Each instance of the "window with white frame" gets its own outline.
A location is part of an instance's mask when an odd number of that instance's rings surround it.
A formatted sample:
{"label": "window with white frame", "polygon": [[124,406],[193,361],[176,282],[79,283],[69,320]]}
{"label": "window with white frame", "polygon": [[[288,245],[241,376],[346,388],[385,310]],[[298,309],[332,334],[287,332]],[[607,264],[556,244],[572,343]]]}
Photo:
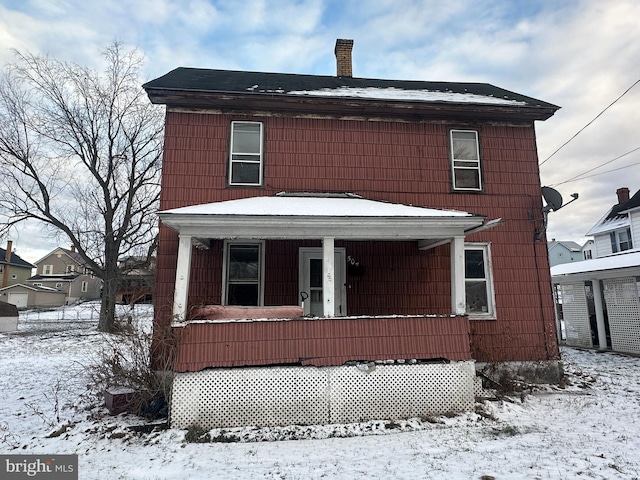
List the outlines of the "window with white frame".
{"label": "window with white frame", "polygon": [[259,306],[263,304],[263,287],[262,283],[263,271],[263,243],[242,243],[230,242],[225,245],[225,264],[224,295],[223,304],[228,305]]}
{"label": "window with white frame", "polygon": [[612,251],[614,253],[632,249],[633,247],[631,234],[630,227],[610,232],[610,236]]}
{"label": "window with white frame", "polygon": [[66,273],[71,273],[75,271],[75,266],[73,265],[67,265],[66,268]]}
{"label": "window with white frame", "polygon": [[81,291],[82,293],[86,293],[88,290],[88,282],[84,281],[82,281],[81,287]]}
{"label": "window with white frame", "polygon": [[53,265],[44,265],[42,271],[43,274],[45,275],[49,275],[53,274]]}
{"label": "window with white frame", "polygon": [[263,124],[259,122],[247,122],[235,121],[231,123],[231,141],[229,171],[229,184],[233,185],[258,186],[263,184]]}
{"label": "window with white frame", "polygon": [[465,284],[466,306],[466,313],[472,317],[493,317],[495,314],[491,261],[489,244],[477,243],[469,243],[465,245]]}
{"label": "window with white frame", "polygon": [[467,130],[451,130],[451,155],[452,181],[454,190],[477,191],[482,190],[482,180],[478,136],[477,131]]}

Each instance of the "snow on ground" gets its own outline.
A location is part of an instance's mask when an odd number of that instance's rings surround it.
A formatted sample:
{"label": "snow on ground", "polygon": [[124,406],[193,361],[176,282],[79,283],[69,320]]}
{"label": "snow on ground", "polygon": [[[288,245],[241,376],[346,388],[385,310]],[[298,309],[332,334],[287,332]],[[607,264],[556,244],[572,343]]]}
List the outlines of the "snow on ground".
{"label": "snow on ground", "polygon": [[[233,435],[248,441],[233,443],[186,443],[184,430],[168,429],[138,435],[127,427],[145,423],[133,415],[109,416],[99,401],[86,395],[87,367],[109,337],[97,332],[97,304],[88,304],[49,312],[21,312],[19,332],[0,334],[0,454],[79,454],[79,479],[371,479],[640,479],[640,358],[564,348],[562,352],[569,385],[564,388],[552,387],[539,388],[524,396],[478,403],[476,412],[449,418],[397,420],[334,426],[230,429],[211,432],[212,437]],[[152,312],[149,306],[138,306],[135,317],[148,323]],[[68,430],[56,437],[49,435],[66,425]],[[295,440],[263,441],[272,438],[299,438]]]}

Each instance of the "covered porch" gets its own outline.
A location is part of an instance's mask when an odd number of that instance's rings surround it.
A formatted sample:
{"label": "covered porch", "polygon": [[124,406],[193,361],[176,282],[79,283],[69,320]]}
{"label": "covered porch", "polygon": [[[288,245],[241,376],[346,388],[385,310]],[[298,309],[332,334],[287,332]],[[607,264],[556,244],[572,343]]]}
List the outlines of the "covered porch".
{"label": "covered porch", "polygon": [[[210,367],[277,365],[341,365],[349,361],[423,359],[470,360],[469,325],[466,315],[464,242],[467,234],[494,225],[481,216],[459,211],[434,209],[369,200],[352,194],[328,194],[285,193],[269,197],[255,197],[173,209],[159,213],[162,223],[178,232],[178,249],[172,319],[172,325],[179,347],[174,368],[178,371],[195,371]],[[206,249],[215,244],[217,249],[221,241],[256,241],[315,242],[322,246],[315,249],[300,245],[296,268],[300,271],[299,290],[288,297],[298,300],[298,305],[284,305],[301,308],[298,315],[280,313],[282,305],[266,305],[258,302],[255,308],[261,313],[208,316],[190,302],[193,248]],[[394,312],[381,314],[374,306],[365,314],[349,315],[346,303],[349,295],[345,272],[352,259],[345,248],[336,246],[345,242],[376,242],[397,245],[423,252],[447,245],[449,278],[445,290],[450,293],[449,311]],[[396,291],[411,290],[412,279],[421,274],[419,265],[409,265],[407,271],[414,272],[395,287]],[[223,294],[213,304],[224,308],[234,304]],[[314,298],[320,302],[313,311],[309,304]]]}
{"label": "covered porch", "polygon": [[557,265],[551,268],[552,282],[558,286],[559,295],[556,299],[557,306],[561,306],[566,332],[567,345],[604,350],[610,349],[619,352],[640,354],[640,251],[631,251],[594,259]]}

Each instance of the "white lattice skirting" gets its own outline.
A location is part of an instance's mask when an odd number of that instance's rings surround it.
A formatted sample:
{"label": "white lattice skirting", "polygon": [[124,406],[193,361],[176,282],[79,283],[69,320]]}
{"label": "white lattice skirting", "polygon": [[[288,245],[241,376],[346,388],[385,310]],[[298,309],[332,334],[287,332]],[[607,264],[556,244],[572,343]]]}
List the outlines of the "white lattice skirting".
{"label": "white lattice skirting", "polygon": [[176,373],[173,382],[170,419],[174,428],[185,428],[195,425],[208,429],[219,427],[248,426],[302,425],[358,422],[374,419],[398,419],[465,411],[473,409],[475,368],[473,361],[442,364],[385,365],[373,364],[333,367],[277,367],[212,369],[198,372]]}

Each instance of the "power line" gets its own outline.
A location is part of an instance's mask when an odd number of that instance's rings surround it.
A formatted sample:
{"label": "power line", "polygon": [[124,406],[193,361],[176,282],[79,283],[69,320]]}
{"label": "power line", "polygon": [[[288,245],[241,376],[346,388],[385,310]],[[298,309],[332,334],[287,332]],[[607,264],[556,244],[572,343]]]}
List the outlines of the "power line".
{"label": "power line", "polygon": [[[579,178],[591,172],[611,163],[632,153],[636,151],[640,150],[640,147],[637,147],[625,153],[614,158],[588,170],[572,177],[564,181],[556,184],[556,186],[576,180],[581,179]],[[624,168],[628,167],[622,167],[615,170],[610,171],[615,171]],[[589,178],[596,175],[594,175],[584,178]],[[608,173],[607,171],[602,173]]]}
{"label": "power line", "polygon": [[616,99],[597,115],[563,144],[559,147],[550,155],[546,159],[540,163],[540,167],[549,160],[565,146],[569,143],[596,120],[602,115],[611,107],[616,103],[632,89],[636,84],[640,83],[640,79],[638,79]]}
{"label": "power line", "polygon": [[632,164],[614,169],[579,178],[564,181],[554,185],[552,186],[556,186],[568,183],[570,182],[582,180],[617,171],[634,166],[639,165],[640,165],[640,161],[636,163]]}

